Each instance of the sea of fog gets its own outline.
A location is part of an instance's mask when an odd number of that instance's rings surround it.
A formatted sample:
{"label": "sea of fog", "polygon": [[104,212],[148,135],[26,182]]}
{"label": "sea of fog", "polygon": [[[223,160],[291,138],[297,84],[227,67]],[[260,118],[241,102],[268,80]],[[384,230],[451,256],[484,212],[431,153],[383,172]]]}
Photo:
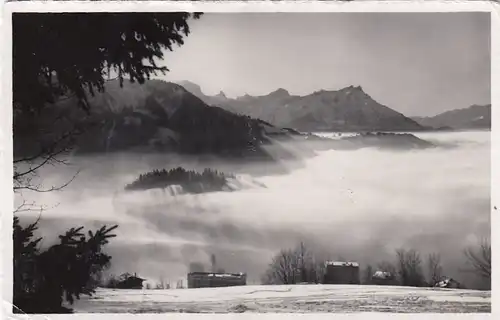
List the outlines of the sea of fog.
{"label": "sea of fog", "polygon": [[[209,268],[211,254],[215,254],[218,267],[230,272],[248,272],[249,283],[257,283],[274,254],[282,248],[291,248],[302,240],[322,258],[358,261],[363,265],[394,260],[394,250],[401,247],[418,249],[423,257],[432,252],[440,253],[446,274],[470,283],[471,275],[462,271],[466,266],[462,250],[490,233],[490,132],[418,133],[421,138],[440,144],[437,148],[409,151],[386,151],[368,148],[354,151],[324,151],[313,157],[304,160],[300,166],[290,165],[290,173],[252,176],[252,170],[240,169],[241,190],[234,192],[221,192],[196,195],[180,195],[160,190],[153,190],[125,193],[122,188],[139,174],[153,168],[189,166],[189,162],[177,157],[148,160],[153,155],[122,154],[118,155],[72,158],[69,166],[48,167],[42,174],[44,187],[57,186],[79,172],[74,181],[61,191],[47,193],[23,194],[25,199],[46,206],[40,221],[40,233],[44,235],[43,246],[51,245],[66,228],[81,225],[92,228],[119,223],[116,238],[112,239],[106,250],[112,255],[111,273],[135,272],[154,283],[161,278],[172,283],[186,278],[190,263],[201,262]],[[26,213],[22,215],[25,222],[34,219]],[[265,172],[267,166],[262,163],[260,170]]]}

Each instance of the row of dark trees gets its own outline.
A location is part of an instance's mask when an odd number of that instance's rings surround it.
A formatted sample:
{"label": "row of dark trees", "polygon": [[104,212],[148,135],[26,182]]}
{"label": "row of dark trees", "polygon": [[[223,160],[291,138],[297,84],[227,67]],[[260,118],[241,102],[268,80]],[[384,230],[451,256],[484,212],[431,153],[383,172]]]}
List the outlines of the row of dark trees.
{"label": "row of dark trees", "polygon": [[216,170],[207,168],[201,173],[191,170],[187,170],[181,167],[178,167],[170,170],[164,169],[160,170],[156,169],[141,175],[133,182],[125,187],[126,190],[143,190],[155,188],[165,188],[174,185],[180,185],[185,193],[197,193],[219,191],[225,190],[228,186],[228,178],[234,178],[234,176],[225,174]]}
{"label": "row of dark trees", "polygon": [[[413,249],[398,249],[395,253],[395,262],[383,261],[375,268],[368,264],[364,269],[362,279],[362,284],[373,284],[372,279],[375,271],[387,272],[394,276],[395,284],[405,286],[420,287],[433,286],[444,279],[445,275],[442,268],[440,255],[436,253],[429,254],[425,262],[419,252]],[[283,249],[274,256],[261,280],[263,284],[286,284],[309,283],[322,283],[325,272],[325,259],[320,258],[302,242],[293,249]],[[466,259],[463,271],[473,273],[478,277],[491,283],[491,243],[486,238],[478,246],[465,249],[464,254]]]}

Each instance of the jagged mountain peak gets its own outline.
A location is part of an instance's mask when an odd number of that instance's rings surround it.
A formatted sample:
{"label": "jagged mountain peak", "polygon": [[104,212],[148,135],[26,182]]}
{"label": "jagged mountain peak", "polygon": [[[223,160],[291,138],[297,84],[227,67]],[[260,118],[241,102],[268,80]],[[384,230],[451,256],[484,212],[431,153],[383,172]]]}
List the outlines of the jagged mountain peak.
{"label": "jagged mountain peak", "polygon": [[246,93],[242,96],[237,97],[237,100],[245,100],[253,98],[253,96],[252,96],[247,93]]}
{"label": "jagged mountain peak", "polygon": [[203,97],[205,96],[200,86],[197,84],[193,82],[186,80],[182,80],[184,81],[180,81],[176,83],[181,86],[191,93],[198,97]]}
{"label": "jagged mountain peak", "polygon": [[337,95],[341,94],[346,95],[357,94],[361,95],[368,96],[368,95],[359,84],[358,86],[351,85],[337,90],[331,90],[321,89],[313,92],[312,95],[324,95],[322,94],[331,95]]}
{"label": "jagged mountain peak", "polygon": [[278,88],[278,89],[268,94],[268,96],[290,96],[289,92],[286,89],[282,88]]}
{"label": "jagged mountain peak", "polygon": [[420,125],[396,111],[379,103],[364,91],[361,85],[351,85],[337,90],[319,90],[313,93],[302,96],[289,95],[287,90],[280,88],[266,95],[253,97],[248,95],[238,98],[234,105],[223,106],[230,110],[267,121],[279,127],[289,127],[304,131],[355,131],[378,130],[383,131],[406,130],[417,130],[422,129]]}
{"label": "jagged mountain peak", "polygon": [[221,90],[215,97],[221,98],[225,98],[226,99],[227,97],[225,93]]}
{"label": "jagged mountain peak", "polygon": [[357,93],[361,93],[365,94],[365,92],[362,87],[363,86],[358,85],[358,86],[351,85],[349,86],[341,89],[338,91],[344,92]]}

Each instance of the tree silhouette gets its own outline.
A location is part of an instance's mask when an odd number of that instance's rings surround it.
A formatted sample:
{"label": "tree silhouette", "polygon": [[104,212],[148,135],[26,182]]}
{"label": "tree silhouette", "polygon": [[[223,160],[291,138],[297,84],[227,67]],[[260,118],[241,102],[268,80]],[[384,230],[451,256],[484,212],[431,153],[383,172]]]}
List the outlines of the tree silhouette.
{"label": "tree silhouette", "polygon": [[436,253],[432,253],[428,255],[427,263],[429,280],[431,286],[433,286],[437,283],[442,280],[442,275],[441,256]]}
{"label": "tree silhouette", "polygon": [[324,261],[315,258],[311,251],[308,250],[306,245],[302,242],[294,249],[284,249],[277,253],[273,258],[261,280],[263,284],[294,284],[302,282],[307,283],[319,283],[323,276],[324,272]]}
{"label": "tree silhouette", "polygon": [[145,190],[155,188],[165,188],[172,185],[180,185],[185,193],[197,193],[219,191],[225,190],[229,188],[228,183],[228,178],[234,178],[234,176],[229,174],[225,174],[221,172],[207,168],[201,173],[191,170],[189,171],[181,167],[178,167],[170,170],[163,169],[161,170],[155,169],[144,174],[140,174],[136,180],[126,186],[124,190]]}
{"label": "tree silhouette", "polygon": [[[13,121],[14,143],[14,192],[26,190],[41,192],[55,191],[66,186],[71,180],[61,186],[46,189],[33,181],[42,167],[52,164],[65,164],[59,157],[70,150],[77,136],[86,129],[69,121],[65,109],[58,115],[49,106],[65,100],[76,99],[76,104],[68,106],[90,112],[88,94],[94,95],[96,91],[103,91],[106,78],[115,74],[122,86],[125,78],[141,84],[152,75],[168,71],[167,67],[156,65],[156,59],[162,59],[165,50],[172,50],[174,45],[182,45],[190,30],[187,21],[190,17],[198,18],[200,14],[174,12],[170,13],[14,13],[12,18],[13,36]],[[73,228],[59,237],[59,243],[43,251],[39,246],[41,238],[34,238],[38,221],[23,227],[16,216],[13,221],[14,259],[14,312],[35,313],[66,313],[72,310],[62,306],[63,299],[71,303],[82,294],[91,294],[101,271],[109,265],[111,257],[101,251],[113,235],[109,233],[118,226],[103,227],[95,232],[82,233],[83,227]],[[22,202],[16,213],[32,210],[34,204]],[[32,148],[25,148],[27,140],[37,145]],[[39,123],[50,123],[46,128]],[[40,121],[49,118],[52,122]]]}
{"label": "tree silhouette", "polygon": [[40,250],[39,245],[42,238],[34,238],[34,233],[37,229],[37,222],[24,227],[20,225],[18,217],[14,217],[14,230],[13,234],[14,250],[13,264],[14,268],[14,293],[13,298],[14,312],[31,313],[68,313],[72,310],[62,306],[63,299],[72,304],[75,299],[79,299],[82,294],[90,295],[94,292],[95,280],[99,276],[101,271],[109,266],[111,257],[101,251],[103,246],[108,243],[109,238],[116,237],[111,232],[116,229],[116,225],[108,228],[104,226],[95,232],[89,231],[87,235],[81,232],[84,227],[72,228],[63,235],[59,236],[59,244],[54,245],[45,250]]}
{"label": "tree silhouette", "polygon": [[[187,22],[189,18],[200,18],[200,13],[171,12],[173,13],[14,13],[12,21],[13,35],[13,120],[14,142],[14,177],[15,187],[20,190],[51,191],[58,187],[44,189],[37,185],[32,185],[32,179],[40,168],[47,164],[56,164],[61,161],[56,157],[69,151],[74,144],[76,137],[87,129],[67,120],[67,109],[56,115],[48,106],[67,99],[72,99],[76,101],[74,105],[89,113],[90,107],[88,96],[105,89],[104,83],[111,74],[115,74],[122,86],[125,77],[134,82],[142,83],[152,75],[168,72],[167,66],[157,66],[156,59],[162,59],[166,50],[173,50],[174,45],[182,45],[190,30]],[[48,128],[42,126],[44,116],[50,119]],[[22,164],[28,163],[27,169],[21,170]]]}
{"label": "tree silhouette", "polygon": [[132,81],[142,83],[152,75],[168,71],[167,66],[158,66],[155,60],[163,58],[165,50],[173,50],[173,45],[184,45],[184,38],[190,31],[187,21],[190,17],[199,18],[200,13],[174,12],[170,13],[13,13],[13,65],[14,107],[37,111],[41,110],[46,103],[55,103],[59,99],[74,95],[78,100],[78,105],[86,110],[90,108],[87,98],[87,92],[93,95],[95,90],[103,91],[105,79],[111,72],[115,73],[122,84],[126,76]]}
{"label": "tree silhouette", "polygon": [[491,241],[486,238],[481,241],[477,247],[470,247],[464,250],[464,254],[469,264],[472,268],[472,270],[470,270],[480,277],[487,280],[491,281],[491,269],[492,265],[491,258]]}
{"label": "tree silhouette", "polygon": [[401,285],[406,286],[422,287],[425,283],[425,278],[422,271],[421,261],[420,254],[416,250],[412,249],[408,250],[402,249],[398,249],[396,252],[397,258],[398,272],[400,279]]}

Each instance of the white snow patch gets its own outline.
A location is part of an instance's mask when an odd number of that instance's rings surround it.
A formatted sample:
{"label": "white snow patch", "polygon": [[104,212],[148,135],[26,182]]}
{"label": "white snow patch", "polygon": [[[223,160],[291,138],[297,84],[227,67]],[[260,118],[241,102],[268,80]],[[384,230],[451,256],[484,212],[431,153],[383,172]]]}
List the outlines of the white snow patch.
{"label": "white snow patch", "polygon": [[74,307],[76,312],[173,312],[220,313],[234,312],[237,308],[240,312],[283,312],[287,313],[324,312],[412,312],[491,312],[491,292],[468,290],[453,290],[391,286],[335,285],[278,285],[274,286],[240,286],[236,287],[162,290],[132,290],[98,289],[94,298],[84,298],[76,303]]}

